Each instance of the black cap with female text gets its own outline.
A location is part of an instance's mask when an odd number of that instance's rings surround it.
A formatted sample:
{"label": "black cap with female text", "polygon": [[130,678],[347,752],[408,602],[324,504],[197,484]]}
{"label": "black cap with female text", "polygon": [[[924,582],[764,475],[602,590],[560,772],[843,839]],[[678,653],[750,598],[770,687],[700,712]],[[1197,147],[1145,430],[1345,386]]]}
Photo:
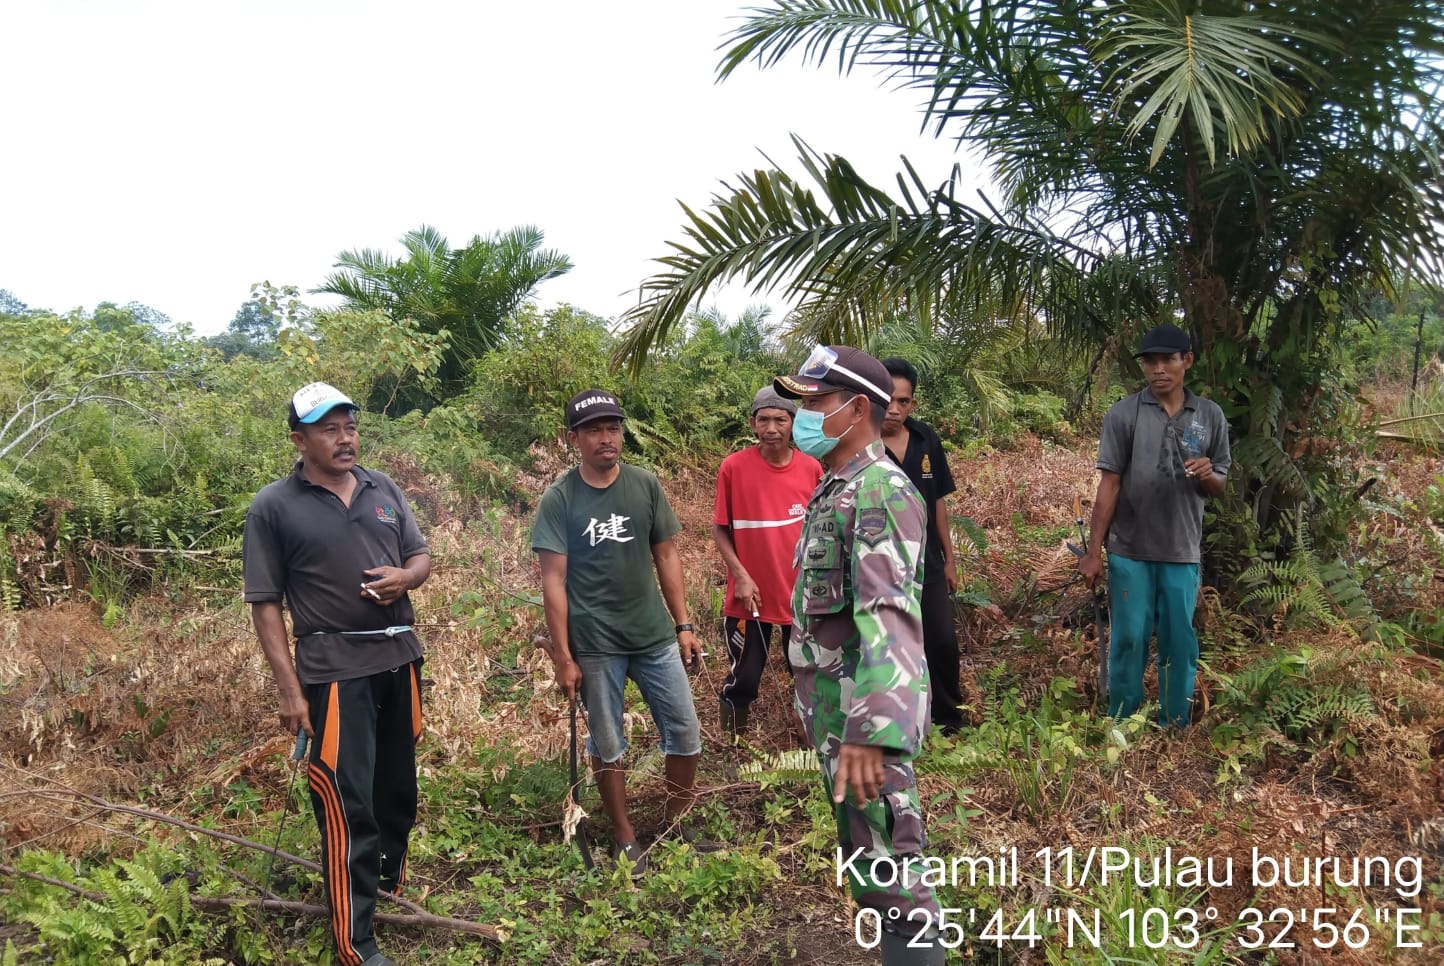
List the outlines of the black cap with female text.
{"label": "black cap with female text", "polygon": [[624,414],[616,395],[601,389],[587,389],[573,396],[566,406],[568,430],[575,430],[588,423],[601,419],[624,419]]}

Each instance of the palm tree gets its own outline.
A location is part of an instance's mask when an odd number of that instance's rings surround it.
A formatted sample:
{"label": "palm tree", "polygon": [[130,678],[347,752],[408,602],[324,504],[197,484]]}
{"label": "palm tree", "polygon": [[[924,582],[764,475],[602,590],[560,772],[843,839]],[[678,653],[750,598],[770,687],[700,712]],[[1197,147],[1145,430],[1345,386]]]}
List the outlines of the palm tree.
{"label": "palm tree", "polygon": [[1146,325],[1180,317],[1193,332],[1204,377],[1244,438],[1237,451],[1260,522],[1280,503],[1308,503],[1319,488],[1290,457],[1290,434],[1304,429],[1321,397],[1338,331],[1373,285],[1391,293],[1399,279],[1437,280],[1444,250],[1440,80],[1444,10],[1437,0],[1361,0],[1345,4],[1273,0],[770,0],[730,34],[718,72],[724,78],[750,60],[766,68],[794,53],[813,63],[878,70],[888,81],[923,92],[925,126],[977,151],[990,164],[1001,198],[971,204],[959,197],[960,172],[932,188],[907,163],[892,193],[865,182],[846,160],[798,143],[800,176],[769,168],[741,175],[703,209],[686,208],[682,243],[673,243],[662,272],[644,281],[619,357],[635,367],[703,292],[734,278],[796,300],[792,334],[822,340],[863,338],[900,308],[933,325],[1003,316],[1038,320],[1064,344],[1099,357]]}
{"label": "palm tree", "polygon": [[504,332],[505,319],[543,283],[572,269],[569,258],[553,250],[542,250],[543,233],[533,226],[523,226],[485,236],[477,235],[465,246],[454,250],[435,228],[423,226],[400,239],[406,255],[395,259],[378,250],[345,251],[339,254],[335,272],[313,291],[341,295],[352,308],[383,310],[395,318],[412,318],[427,332],[448,334],[448,347],[438,374],[440,400],[465,389],[473,363],[499,342]]}
{"label": "palm tree", "polygon": [[717,306],[697,310],[688,321],[693,325],[709,325],[723,337],[730,352],[738,361],[777,361],[778,357],[770,323],[771,307],[766,305],[747,306],[735,319],[729,321]]}

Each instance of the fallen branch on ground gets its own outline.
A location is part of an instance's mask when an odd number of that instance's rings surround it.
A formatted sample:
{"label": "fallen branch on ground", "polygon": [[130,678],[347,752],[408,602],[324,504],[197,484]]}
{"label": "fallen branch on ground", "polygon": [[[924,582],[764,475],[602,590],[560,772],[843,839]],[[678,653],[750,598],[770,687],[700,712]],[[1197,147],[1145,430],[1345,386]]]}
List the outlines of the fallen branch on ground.
{"label": "fallen branch on ground", "polygon": [[[320,864],[269,846],[213,829],[209,829],[163,813],[138,807],[113,803],[56,782],[54,789],[29,789],[0,794],[0,799],[23,796],[55,800],[76,799],[91,803],[101,809],[130,815],[175,826],[185,830],[274,856],[313,872],[321,872]],[[379,897],[389,900],[419,916],[434,916],[421,906],[382,890],[377,893]]]}

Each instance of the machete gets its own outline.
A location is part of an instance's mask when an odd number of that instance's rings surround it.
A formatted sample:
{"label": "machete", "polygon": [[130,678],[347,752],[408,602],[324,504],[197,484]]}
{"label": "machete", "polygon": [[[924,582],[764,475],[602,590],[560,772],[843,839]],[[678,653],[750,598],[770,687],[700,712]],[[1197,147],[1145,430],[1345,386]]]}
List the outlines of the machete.
{"label": "machete", "polygon": [[[1095,623],[1095,633],[1098,642],[1099,668],[1098,692],[1106,703],[1108,695],[1109,667],[1109,640],[1106,634],[1101,592],[1096,583],[1092,588],[1092,601]],[[1076,547],[1069,543],[1069,549],[1081,558],[1086,554],[1088,546],[1081,501],[1079,497],[1075,496],[1074,503],[1075,524],[1077,528],[1081,546]]]}

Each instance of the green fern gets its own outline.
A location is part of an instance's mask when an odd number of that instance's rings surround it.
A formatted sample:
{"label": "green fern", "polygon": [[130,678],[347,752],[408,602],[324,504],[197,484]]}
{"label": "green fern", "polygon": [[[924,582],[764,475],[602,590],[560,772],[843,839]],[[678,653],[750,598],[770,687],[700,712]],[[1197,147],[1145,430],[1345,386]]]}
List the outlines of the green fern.
{"label": "green fern", "polygon": [[762,784],[816,780],[820,774],[820,767],[816,751],[812,749],[788,749],[742,765],[739,769],[739,775],[757,781]]}
{"label": "green fern", "polygon": [[10,558],[8,554],[0,554],[0,609],[7,611],[15,611],[19,609],[22,599],[22,592],[12,567]]}
{"label": "green fern", "polygon": [[950,518],[950,522],[955,531],[960,530],[967,541],[967,547],[955,536],[954,542],[958,549],[970,556],[986,554],[989,543],[986,532],[973,518],[966,516],[955,516]]}
{"label": "green fern", "polygon": [[1289,741],[1317,746],[1341,739],[1357,744],[1357,735],[1380,718],[1368,690],[1351,676],[1346,680],[1330,680],[1337,674],[1352,674],[1346,665],[1321,666],[1309,648],[1300,651],[1271,655],[1225,679],[1225,688],[1221,706],[1233,706],[1245,726],[1255,733],[1275,733]]}
{"label": "green fern", "polygon": [[1306,517],[1299,511],[1295,525],[1295,545],[1293,554],[1287,561],[1262,561],[1246,569],[1239,578],[1243,586],[1255,588],[1242,599],[1242,605],[1264,604],[1271,612],[1279,613],[1296,626],[1331,629],[1343,627],[1366,639],[1377,637],[1378,618],[1364,590],[1348,566],[1341,559],[1321,562],[1315,553],[1309,537]]}
{"label": "green fern", "polygon": [[97,476],[109,484],[116,492],[128,495],[134,495],[140,492],[136,479],[133,458],[130,452],[118,446],[104,446],[88,451],[87,457]]}
{"label": "green fern", "polygon": [[160,500],[149,498],[138,498],[125,510],[126,521],[119,526],[117,535],[136,546],[149,547],[157,547],[166,545],[159,516],[165,512]]}
{"label": "green fern", "polygon": [[99,899],[79,898],[49,890],[36,894],[36,901],[16,918],[34,926],[43,948],[61,962],[80,964],[140,963],[149,966],[192,964],[200,961],[199,948],[207,943],[208,924],[193,917],[188,882],[179,872],[179,856],[154,847],[132,859],[116,859],[81,876],[60,856],[32,855],[31,859],[43,864],[43,874],[100,895]]}
{"label": "green fern", "polygon": [[75,507],[73,513],[84,525],[92,537],[102,539],[110,536],[113,530],[119,502],[115,489],[98,476],[83,453],[77,459],[72,478]]}
{"label": "green fern", "polygon": [[0,506],[11,503],[20,504],[38,503],[43,497],[39,492],[9,471],[0,470]]}
{"label": "green fern", "polygon": [[1245,468],[1250,476],[1264,484],[1276,486],[1285,493],[1301,497],[1309,493],[1307,480],[1296,462],[1284,450],[1281,442],[1272,436],[1251,435],[1238,441],[1233,450],[1234,459],[1241,468]]}
{"label": "green fern", "polygon": [[1282,688],[1271,695],[1263,710],[1265,723],[1290,739],[1301,743],[1322,744],[1332,740],[1351,725],[1372,723],[1379,719],[1369,694],[1360,687],[1341,684],[1321,686],[1307,682],[1298,682]]}
{"label": "green fern", "polygon": [[87,901],[74,905],[64,905],[54,902],[37,909],[23,911],[18,919],[35,927],[45,947],[64,952],[67,961],[80,963],[104,961],[89,951],[113,948],[117,945],[118,937],[105,921],[104,910],[93,903]]}
{"label": "green fern", "polygon": [[980,677],[982,704],[982,716],[985,721],[1011,720],[1017,716],[1013,706],[1016,699],[1016,692],[1011,683],[1007,663],[999,661],[989,666]]}
{"label": "green fern", "polygon": [[1250,437],[1270,437],[1276,433],[1283,410],[1283,392],[1281,386],[1271,382],[1262,387],[1262,393],[1253,397],[1254,403],[1249,407]]}

